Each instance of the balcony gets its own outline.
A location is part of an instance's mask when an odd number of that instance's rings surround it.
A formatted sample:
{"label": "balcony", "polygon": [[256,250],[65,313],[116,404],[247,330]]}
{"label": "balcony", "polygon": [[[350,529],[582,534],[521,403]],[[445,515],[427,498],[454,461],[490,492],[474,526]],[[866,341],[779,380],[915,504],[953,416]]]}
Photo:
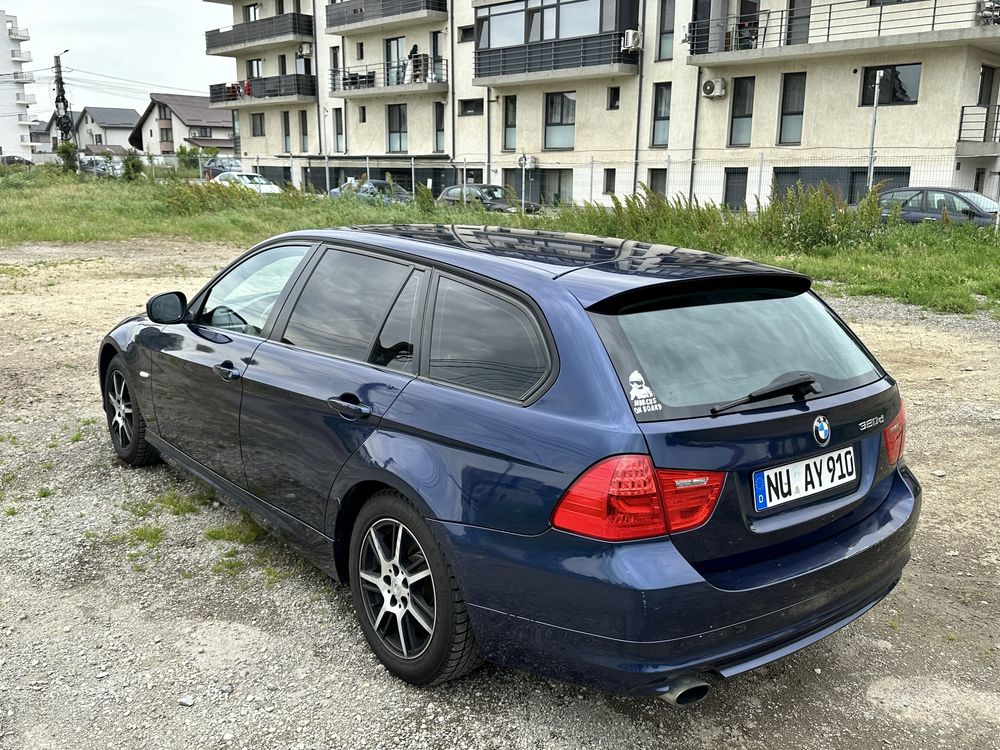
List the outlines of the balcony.
{"label": "balcony", "polygon": [[989,106],[970,105],[962,107],[956,151],[957,156],[968,157],[1000,156],[1000,106],[995,105]]}
{"label": "balcony", "polygon": [[312,16],[299,13],[289,13],[234,26],[229,28],[206,32],[206,53],[212,55],[227,55],[234,56],[238,53],[246,53],[277,46],[301,43],[309,43],[313,42],[314,25]]}
{"label": "balcony", "polygon": [[770,62],[784,58],[829,57],[863,52],[872,54],[897,48],[932,47],[973,44],[1000,53],[1000,0],[913,0],[905,3],[881,0],[834,0],[824,4],[814,4],[809,8],[762,10],[749,14],[724,16],[689,23],[684,41],[689,47],[688,64],[707,66],[734,63],[743,65]]}
{"label": "balcony", "polygon": [[11,50],[11,59],[15,62],[31,62],[33,58],[30,51],[22,50],[19,48],[15,48]]}
{"label": "balcony", "polygon": [[492,49],[476,50],[474,86],[514,85],[534,83],[638,75],[638,53],[621,50],[623,33],[613,32],[593,36],[537,42],[522,45]]}
{"label": "balcony", "polygon": [[346,0],[342,2],[334,2],[327,5],[327,32],[340,35],[376,27],[385,30],[424,23],[445,23],[448,19],[448,0]]}
{"label": "balcony", "polygon": [[317,81],[314,75],[293,74],[289,75],[254,79],[233,83],[214,84],[210,88],[210,108],[244,108],[280,104],[314,102],[317,94]]}
{"label": "balcony", "polygon": [[12,40],[24,42],[25,41],[30,41],[30,35],[28,29],[12,26],[8,28],[8,35]]}
{"label": "balcony", "polygon": [[33,118],[26,113],[16,114],[16,121],[18,125],[28,126],[30,127],[33,123]]}
{"label": "balcony", "polygon": [[31,84],[35,83],[35,77],[33,72],[14,72],[12,75],[12,81],[16,84]]}
{"label": "balcony", "polygon": [[342,98],[367,98],[426,93],[446,93],[448,89],[448,62],[441,58],[430,58],[426,53],[403,62],[374,64],[331,71],[331,93]]}
{"label": "balcony", "polygon": [[37,104],[35,94],[15,93],[15,101],[16,105],[29,106]]}

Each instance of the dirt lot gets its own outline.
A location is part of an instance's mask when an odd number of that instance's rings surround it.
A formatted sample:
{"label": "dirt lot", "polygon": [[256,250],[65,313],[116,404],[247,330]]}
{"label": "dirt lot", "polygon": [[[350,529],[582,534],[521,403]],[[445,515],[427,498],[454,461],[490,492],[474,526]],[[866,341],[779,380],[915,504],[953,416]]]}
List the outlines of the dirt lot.
{"label": "dirt lot", "polygon": [[907,457],[925,487],[925,505],[910,567],[894,594],[860,621],[802,653],[724,684],[709,701],[682,712],[659,701],[611,697],[488,666],[460,683],[422,692],[390,678],[364,647],[347,592],[305,565],[280,543],[238,525],[240,516],[167,467],[133,471],[117,464],[107,440],[95,372],[95,350],[102,334],[156,291],[179,288],[192,293],[236,248],[151,241],[52,247],[17,247],[0,253],[0,749],[69,748],[578,748],[1000,748],[1000,508],[996,480],[1000,447],[1000,323],[921,314],[912,308],[872,301],[845,300],[837,303],[885,365],[900,379],[910,411]]}

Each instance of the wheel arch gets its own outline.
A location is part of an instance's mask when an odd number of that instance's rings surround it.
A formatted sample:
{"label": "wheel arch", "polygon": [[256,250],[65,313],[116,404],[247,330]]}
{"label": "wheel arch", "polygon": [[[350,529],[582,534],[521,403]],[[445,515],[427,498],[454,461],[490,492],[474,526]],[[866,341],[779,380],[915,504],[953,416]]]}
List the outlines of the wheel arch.
{"label": "wheel arch", "polygon": [[112,340],[106,339],[101,346],[99,354],[99,386],[103,398],[107,373],[111,360],[117,355],[122,353]]}

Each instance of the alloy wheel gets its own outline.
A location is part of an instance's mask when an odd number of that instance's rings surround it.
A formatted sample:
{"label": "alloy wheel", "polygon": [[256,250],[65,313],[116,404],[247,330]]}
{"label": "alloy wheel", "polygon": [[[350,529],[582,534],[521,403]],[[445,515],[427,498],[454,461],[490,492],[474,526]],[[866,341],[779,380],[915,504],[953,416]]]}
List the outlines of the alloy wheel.
{"label": "alloy wheel", "polygon": [[423,549],[411,531],[400,521],[390,518],[380,518],[370,525],[359,549],[359,581],[366,615],[381,643],[395,655],[403,659],[416,659],[427,649],[433,635],[436,622],[436,603],[433,576]]}
{"label": "alloy wheel", "polygon": [[128,386],[123,373],[116,369],[112,374],[110,385],[106,398],[110,432],[123,453],[129,450],[132,440],[132,422],[133,406]]}

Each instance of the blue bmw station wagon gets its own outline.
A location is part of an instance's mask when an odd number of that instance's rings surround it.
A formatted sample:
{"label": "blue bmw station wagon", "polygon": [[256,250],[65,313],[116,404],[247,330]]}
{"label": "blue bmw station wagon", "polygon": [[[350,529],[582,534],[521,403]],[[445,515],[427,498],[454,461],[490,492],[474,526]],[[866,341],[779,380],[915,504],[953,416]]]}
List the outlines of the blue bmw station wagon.
{"label": "blue bmw station wagon", "polygon": [[799,274],[738,259],[632,241],[511,229],[455,226],[373,226],[286,234],[264,242],[233,262],[189,301],[180,291],[158,295],[104,338],[99,355],[100,378],[112,444],[121,460],[137,467],[163,458],[180,465],[298,545],[317,565],[350,586],[361,629],[375,654],[392,673],[415,685],[431,685],[465,675],[484,659],[616,693],[657,695],[681,705],[705,698],[712,684],[804,648],[861,616],[890,591],[902,575],[920,504],[920,486],[903,461],[905,412],[896,383]]}

